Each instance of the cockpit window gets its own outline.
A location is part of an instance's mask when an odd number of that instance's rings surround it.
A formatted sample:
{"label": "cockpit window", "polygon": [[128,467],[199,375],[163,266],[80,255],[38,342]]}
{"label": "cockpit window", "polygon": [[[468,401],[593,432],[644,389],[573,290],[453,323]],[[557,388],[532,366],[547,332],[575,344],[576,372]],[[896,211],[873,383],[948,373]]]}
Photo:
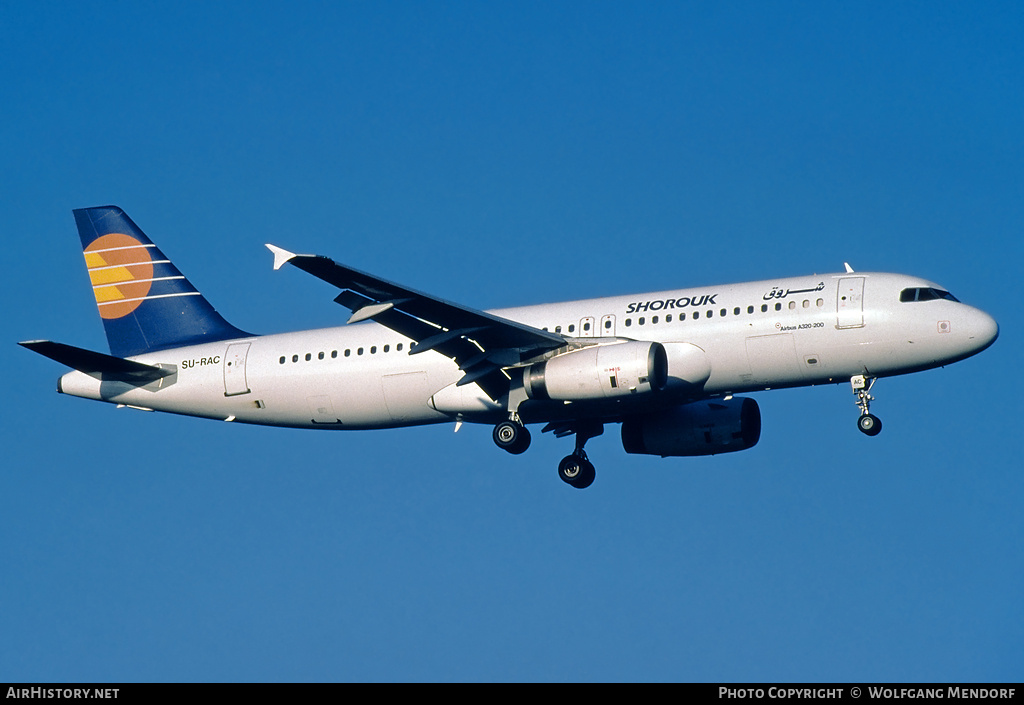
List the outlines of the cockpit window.
{"label": "cockpit window", "polygon": [[935,288],[908,288],[900,292],[900,301],[904,302],[927,301],[931,300],[944,299],[956,302],[959,302],[950,292]]}

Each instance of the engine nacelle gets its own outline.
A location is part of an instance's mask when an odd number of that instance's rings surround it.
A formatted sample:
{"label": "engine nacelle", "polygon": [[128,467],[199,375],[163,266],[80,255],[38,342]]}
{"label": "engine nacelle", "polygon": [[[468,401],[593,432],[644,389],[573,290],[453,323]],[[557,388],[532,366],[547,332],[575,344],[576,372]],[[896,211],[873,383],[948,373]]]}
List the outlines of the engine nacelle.
{"label": "engine nacelle", "polygon": [[568,401],[608,399],[662,390],[667,383],[668,363],[664,347],[658,342],[631,341],[627,342],[593,346],[565,353],[526,368],[524,372],[524,388],[529,398],[543,400],[547,399]]}
{"label": "engine nacelle", "polygon": [[699,456],[738,451],[753,447],[759,440],[761,429],[761,415],[756,401],[750,398],[734,398],[730,400],[707,400],[686,404],[664,412],[626,419],[622,424],[622,442],[626,453],[658,455],[662,457]]}

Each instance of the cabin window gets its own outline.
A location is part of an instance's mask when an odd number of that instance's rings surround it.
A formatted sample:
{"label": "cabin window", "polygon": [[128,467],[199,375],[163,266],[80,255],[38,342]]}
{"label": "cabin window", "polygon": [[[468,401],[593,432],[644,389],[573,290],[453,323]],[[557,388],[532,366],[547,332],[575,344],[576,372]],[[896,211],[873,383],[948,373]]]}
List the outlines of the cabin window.
{"label": "cabin window", "polygon": [[700,318],[700,312],[698,311],[694,311],[692,315],[693,319],[696,320]]}
{"label": "cabin window", "polygon": [[629,318],[625,319],[625,325],[626,327],[630,327],[632,324],[632,323],[631,319],[627,319]]}
{"label": "cabin window", "polygon": [[364,351],[365,350],[361,347],[357,349],[357,355],[363,355]]}
{"label": "cabin window", "polygon": [[383,347],[383,352],[385,353],[389,352],[390,346],[386,344]]}
{"label": "cabin window", "polygon": [[377,350],[376,346],[371,346],[370,351],[371,354],[376,354]]}
{"label": "cabin window", "polygon": [[754,308],[752,305],[747,307],[747,312],[748,314],[752,314],[754,312]]}
{"label": "cabin window", "polygon": [[642,325],[641,326],[645,324],[645,317],[640,317],[638,320],[638,325]]}
{"label": "cabin window", "polygon": [[575,330],[575,326],[574,324],[570,324],[568,327],[568,331],[569,333],[573,333]]}
{"label": "cabin window", "polygon": [[776,303],[775,305],[775,309],[776,311],[780,311],[782,308],[782,304],[780,303]]}
{"label": "cabin window", "polygon": [[671,314],[667,314],[665,320],[666,323],[671,323],[672,321],[673,315]]}
{"label": "cabin window", "polygon": [[318,358],[319,360],[323,360],[325,357],[325,353],[321,351],[321,352],[318,353]]}
{"label": "cabin window", "polygon": [[766,312],[768,311],[768,307],[767,304],[762,304],[761,307],[761,313]]}
{"label": "cabin window", "polygon": [[332,359],[337,358],[338,354],[338,352],[337,350],[333,350],[331,353],[331,355]]}
{"label": "cabin window", "polygon": [[657,324],[659,321],[659,317],[657,316],[653,316],[652,319],[652,324]]}
{"label": "cabin window", "polygon": [[604,323],[604,327],[606,330],[611,328],[611,320],[605,320]]}
{"label": "cabin window", "polygon": [[281,364],[285,364],[286,360],[285,356],[281,356],[279,360],[280,365]]}
{"label": "cabin window", "polygon": [[396,350],[400,352],[403,348],[403,343],[398,343],[396,346]]}
{"label": "cabin window", "polygon": [[788,307],[790,310],[794,310],[796,307],[796,302],[794,301],[790,301],[788,305]]}

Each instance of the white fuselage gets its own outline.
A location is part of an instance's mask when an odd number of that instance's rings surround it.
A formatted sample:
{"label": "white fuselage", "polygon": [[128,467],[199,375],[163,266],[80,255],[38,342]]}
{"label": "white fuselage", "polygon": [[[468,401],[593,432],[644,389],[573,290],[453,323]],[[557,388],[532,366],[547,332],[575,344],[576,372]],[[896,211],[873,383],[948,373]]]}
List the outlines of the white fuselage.
{"label": "white fuselage", "polygon": [[[932,368],[975,354],[991,344],[999,331],[994,320],[982,311],[950,299],[900,302],[900,292],[909,288],[939,288],[935,284],[910,276],[873,273],[843,273],[704,287],[496,310],[493,314],[585,342],[610,343],[625,339],[688,344],[702,350],[711,372],[698,392],[668,390],[613,403],[560,402],[522,405],[523,421],[538,422],[567,417],[609,417],[680,404],[688,399],[776,388],[849,381],[853,375],[887,376]],[[461,420],[493,423],[505,411],[474,384],[454,387],[463,374],[452,360],[432,351],[409,355],[412,341],[373,322],[338,327],[244,338],[148,353],[131,359],[176,369],[176,374],[142,388],[73,371],[60,378],[63,393],[130,406],[215,419],[279,426],[336,429],[382,428]]]}

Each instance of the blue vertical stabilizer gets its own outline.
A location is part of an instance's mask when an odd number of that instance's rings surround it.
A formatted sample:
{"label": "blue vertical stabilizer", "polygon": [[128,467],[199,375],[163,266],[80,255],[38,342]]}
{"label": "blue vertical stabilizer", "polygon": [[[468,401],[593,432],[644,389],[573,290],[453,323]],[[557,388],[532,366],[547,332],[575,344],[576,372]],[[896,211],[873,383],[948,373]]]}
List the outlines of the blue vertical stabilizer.
{"label": "blue vertical stabilizer", "polygon": [[120,208],[113,205],[73,210],[81,241],[94,295],[105,329],[111,354],[118,357],[127,357],[157,350],[206,342],[246,337],[250,335],[229,324]]}

